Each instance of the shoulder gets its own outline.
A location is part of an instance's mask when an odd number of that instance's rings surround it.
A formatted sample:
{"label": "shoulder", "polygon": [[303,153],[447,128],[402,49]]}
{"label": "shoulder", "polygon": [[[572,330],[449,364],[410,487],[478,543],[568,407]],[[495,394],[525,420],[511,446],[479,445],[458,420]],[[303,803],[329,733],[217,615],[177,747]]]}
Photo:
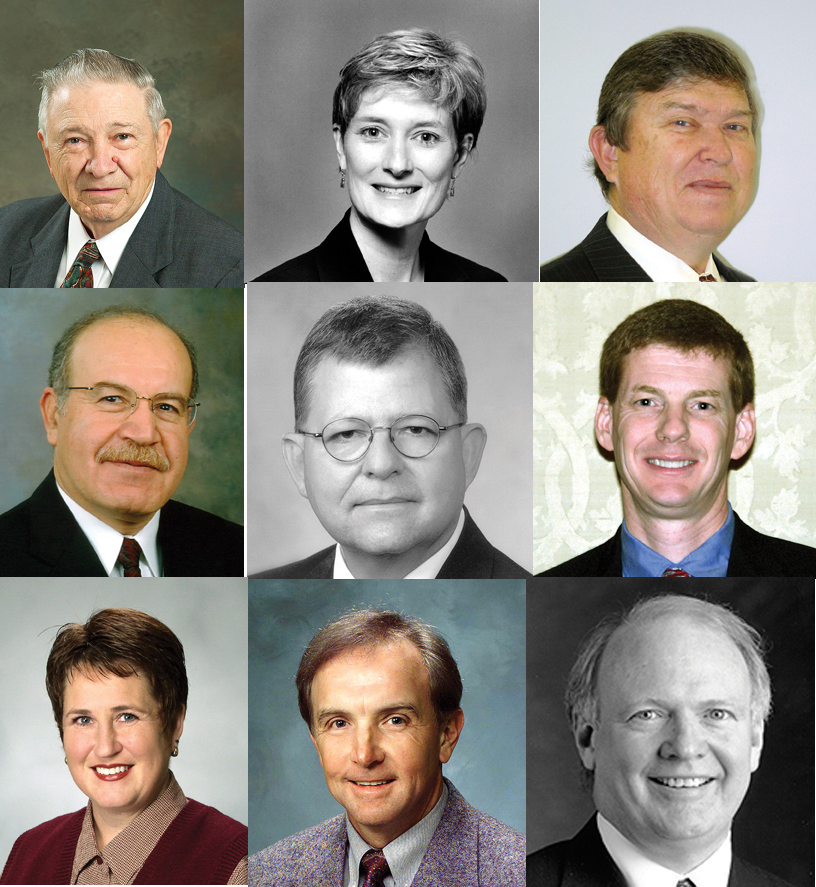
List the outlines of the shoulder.
{"label": "shoulder", "polygon": [[491,544],[478,527],[466,507],[465,510],[465,523],[459,539],[437,575],[438,579],[481,579],[492,578],[496,579],[527,578],[530,574]]}
{"label": "shoulder", "polygon": [[171,499],[161,509],[158,538],[162,551],[165,576],[244,576],[244,527],[208,512]]}
{"label": "shoulder", "polygon": [[201,803],[189,798],[182,811],[189,820],[196,822],[199,829],[205,829],[213,835],[218,835],[223,842],[230,845],[243,842],[243,854],[247,851],[247,842],[248,830],[247,826],[221,812],[215,808]]}
{"label": "shoulder", "polygon": [[788,540],[776,538],[759,532],[741,520],[735,511],[735,529],[729,566],[728,576],[761,577],[777,576],[782,577],[816,577],[816,548]]}
{"label": "shoulder", "polygon": [[276,579],[289,578],[293,579],[316,578],[331,578],[333,573],[336,545],[332,545],[302,560],[280,567],[253,574],[252,579]]}
{"label": "shoulder", "polygon": [[161,509],[162,519],[170,525],[180,524],[190,531],[201,531],[216,534],[221,541],[225,538],[235,541],[243,539],[244,527],[238,524],[196,507],[174,500],[169,500]]}
{"label": "shoulder", "polygon": [[622,574],[622,567],[617,563],[620,559],[620,527],[615,535],[603,543],[569,560],[536,575],[538,577],[593,577]]}
{"label": "shoulder", "polygon": [[540,282],[569,282],[596,281],[600,279],[587,254],[587,247],[591,245],[598,245],[608,243],[611,237],[614,246],[617,242],[611,234],[606,224],[606,214],[604,214],[584,240],[567,252],[540,266]]}
{"label": "shoulder", "polygon": [[756,282],[754,278],[732,267],[726,263],[719,257],[715,253],[714,260],[723,279],[729,282]]}
{"label": "shoulder", "polygon": [[729,887],[793,887],[790,883],[780,877],[747,862],[735,856],[733,859],[731,875],[729,882]]}
{"label": "shoulder", "polygon": [[454,281],[495,282],[506,282],[507,278],[495,271],[438,246],[425,235],[420,249],[425,252],[425,282]]}
{"label": "shoulder", "polygon": [[16,201],[0,208],[0,227],[5,227],[12,224],[17,225],[28,223],[34,225],[43,223],[49,219],[62,207],[68,206],[61,194],[44,197],[29,198]]}
{"label": "shoulder", "polygon": [[277,281],[298,282],[316,282],[320,281],[318,265],[319,247],[313,249],[283,263],[255,278],[253,282],[273,282]]}
{"label": "shoulder", "polygon": [[72,858],[85,814],[85,808],[73,813],[65,814],[43,823],[23,833],[15,842],[0,878],[0,883],[19,883],[23,884],[46,883],[60,883],[55,873],[66,868]]}
{"label": "shoulder", "polygon": [[341,815],[282,840],[254,854],[249,858],[250,880],[253,884],[266,883],[277,884],[275,877],[276,872],[294,873],[297,866],[302,866],[305,857],[311,865],[318,864],[345,848],[345,816]]}

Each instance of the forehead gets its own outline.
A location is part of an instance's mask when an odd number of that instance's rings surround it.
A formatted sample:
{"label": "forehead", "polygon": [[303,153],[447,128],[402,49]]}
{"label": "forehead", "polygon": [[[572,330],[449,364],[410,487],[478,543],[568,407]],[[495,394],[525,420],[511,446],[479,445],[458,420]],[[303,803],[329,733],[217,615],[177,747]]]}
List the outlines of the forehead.
{"label": "forehead", "polygon": [[368,87],[362,92],[353,120],[368,119],[380,119],[387,122],[408,124],[431,123],[453,127],[452,114],[437,103],[429,100],[418,89],[398,84],[385,83]]}
{"label": "forehead", "polygon": [[654,344],[630,352],[623,357],[620,389],[625,393],[639,386],[682,388],[695,389],[699,388],[720,390],[727,395],[730,376],[730,365],[722,358],[715,358],[704,351],[685,351],[665,345]]}
{"label": "forehead", "polygon": [[71,672],[66,682],[63,698],[66,709],[71,707],[92,704],[109,704],[114,705],[123,704],[128,699],[150,700],[155,701],[149,682],[139,671],[126,677],[90,670],[77,669]]}
{"label": "forehead", "polygon": [[751,113],[747,95],[743,88],[735,84],[706,80],[687,81],[679,80],[660,90],[637,93],[633,107],[633,115],[637,118],[647,118],[664,112],[669,113],[679,108],[685,108],[706,116],[730,117],[734,115]]}
{"label": "forehead", "polygon": [[146,95],[138,86],[130,82],[108,83],[97,81],[92,81],[82,84],[66,84],[57,88],[53,94],[48,107],[48,127],[66,125],[75,120],[85,123],[94,122],[102,125],[121,124],[146,124],[148,120]]}

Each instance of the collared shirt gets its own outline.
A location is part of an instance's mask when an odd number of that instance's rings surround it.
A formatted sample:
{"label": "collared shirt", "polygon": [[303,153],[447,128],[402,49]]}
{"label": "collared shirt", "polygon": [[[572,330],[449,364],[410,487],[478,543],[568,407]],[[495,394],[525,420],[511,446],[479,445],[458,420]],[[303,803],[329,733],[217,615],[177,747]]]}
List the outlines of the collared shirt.
{"label": "collared shirt", "polygon": [[[465,523],[464,509],[462,509],[454,533],[441,549],[403,578],[408,579],[434,579],[453,550],[461,535]],[[341,548],[338,542],[336,549],[333,579],[355,579],[348,567],[343,556]]]}
{"label": "collared shirt", "polygon": [[[96,239],[96,244],[102,258],[94,262],[91,267],[93,275],[93,288],[105,288],[109,287],[124,250],[132,234],[151,200],[155,183],[155,178],[149,194],[132,218],[101,238]],[[66,244],[58,271],[55,287],[59,289],[83,246],[91,239],[79,216],[72,208],[69,214],[68,234]]]}
{"label": "collared shirt", "polygon": [[660,865],[649,859],[608,821],[598,813],[597,822],[601,838],[614,863],[622,873],[629,887],[677,887],[678,882],[685,878],[690,878],[696,887],[727,887],[730,873],[732,856],[730,831],[724,841],[706,860],[688,872],[675,872]]}
{"label": "collared shirt", "polygon": [[[110,577],[123,577],[123,566],[116,562],[122,546],[123,534],[107,524],[80,506],[65,493],[57,483],[58,490],[96,552],[105,570]],[[140,571],[143,578],[162,576],[161,559],[157,543],[157,536],[161,511],[157,511],[145,527],[132,537],[139,543],[142,550],[140,558]]]}
{"label": "collared shirt", "polygon": [[725,577],[727,573],[735,526],[733,512],[729,502],[727,519],[722,527],[678,563],[672,562],[636,538],[629,532],[624,518],[622,530],[622,576],[627,577],[661,577],[667,568],[682,569],[693,577]]}
{"label": "collared shirt", "polygon": [[[432,810],[420,821],[382,849],[389,867],[391,874],[384,878],[384,887],[409,887],[417,872],[443,814],[449,794],[447,787],[443,782],[442,794]],[[362,887],[365,879],[360,874],[360,863],[364,854],[373,847],[366,842],[359,835],[347,819],[346,824],[348,840],[344,873],[344,887]]]}
{"label": "collared shirt", "polygon": [[660,282],[699,282],[701,276],[711,275],[718,281],[722,280],[712,254],[709,256],[705,270],[702,275],[680,259],[650,240],[638,231],[610,206],[607,216],[607,226],[613,235],[653,281]]}
{"label": "collared shirt", "polygon": [[[76,848],[70,884],[123,885],[131,884],[169,826],[186,804],[187,800],[171,771],[169,785],[158,797],[100,851],[97,846],[94,828],[92,805],[89,800]],[[227,884],[247,884],[247,856],[239,862]]]}

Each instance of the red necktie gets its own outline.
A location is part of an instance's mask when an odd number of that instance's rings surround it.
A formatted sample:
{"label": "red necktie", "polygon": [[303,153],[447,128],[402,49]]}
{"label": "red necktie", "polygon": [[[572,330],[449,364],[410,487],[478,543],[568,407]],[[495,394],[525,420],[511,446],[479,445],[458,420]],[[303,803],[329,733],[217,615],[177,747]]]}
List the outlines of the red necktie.
{"label": "red necktie", "polygon": [[133,538],[127,537],[123,537],[122,545],[117,560],[123,567],[123,575],[126,577],[141,577],[141,573],[139,565],[139,560],[142,552],[139,543]]}
{"label": "red necktie", "polygon": [[668,568],[664,572],[661,578],[691,578],[692,575],[681,569]]}
{"label": "red necktie", "polygon": [[717,282],[717,279],[711,274],[703,275],[699,277],[700,282]]}
{"label": "red necktie", "polygon": [[88,288],[93,287],[93,276],[91,268],[93,262],[99,260],[101,256],[95,241],[89,240],[81,249],[74,263],[60,288],[76,288],[83,287]]}
{"label": "red necktie", "polygon": [[383,880],[386,875],[390,874],[390,869],[382,851],[380,850],[369,850],[364,855],[360,864],[365,875],[365,879],[363,887],[383,887]]}

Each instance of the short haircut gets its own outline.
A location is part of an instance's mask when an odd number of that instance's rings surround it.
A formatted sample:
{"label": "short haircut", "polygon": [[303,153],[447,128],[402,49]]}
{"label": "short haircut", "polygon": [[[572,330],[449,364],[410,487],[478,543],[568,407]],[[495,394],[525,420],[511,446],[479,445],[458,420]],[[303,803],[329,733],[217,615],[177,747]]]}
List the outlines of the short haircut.
{"label": "short haircut", "polygon": [[[701,33],[684,30],[660,32],[629,47],[615,62],[604,80],[599,99],[596,124],[604,126],[607,143],[628,151],[628,132],[631,113],[640,94],[659,91],[671,86],[683,84],[695,85],[705,80],[730,86],[745,92],[752,117],[752,131],[756,132],[758,121],[757,109],[748,74],[737,53],[720,40]],[[594,161],[594,173],[606,198],[611,187],[598,164]]]}
{"label": "short haircut", "polygon": [[393,87],[418,90],[425,100],[440,106],[451,113],[458,143],[468,133],[472,134],[474,148],[484,119],[486,104],[485,72],[481,62],[462,41],[445,39],[430,30],[412,28],[394,31],[376,38],[349,60],[340,71],[340,80],[334,93],[332,121],[343,135],[358,109],[363,92],[368,88]]}
{"label": "short haircut", "polygon": [[69,392],[71,367],[70,361],[77,340],[81,333],[93,325],[102,321],[122,318],[137,321],[158,323],[173,332],[184,344],[191,362],[192,372],[192,381],[189,397],[194,398],[198,389],[199,380],[196,351],[192,343],[186,336],[157,313],[149,309],[137,305],[117,304],[93,311],[82,316],[67,328],[54,347],[48,377],[48,385],[54,389],[57,395],[58,409],[62,414]]}
{"label": "short haircut", "polygon": [[631,352],[653,345],[662,345],[687,353],[703,352],[713,359],[723,359],[729,368],[729,391],[734,408],[737,413],[754,400],[754,366],[752,356],[743,336],[717,312],[693,300],[665,299],[651,304],[635,312],[622,321],[608,337],[603,346],[600,365],[600,392],[612,405],[619,395],[625,357]]}
{"label": "short haircut", "polygon": [[124,678],[138,674],[148,681],[160,711],[160,720],[164,734],[170,739],[177,719],[187,706],[188,685],[183,647],[174,633],[156,618],[134,609],[104,609],[93,614],[85,624],[71,623],[62,626],[58,631],[47,660],[46,686],[61,739],[63,735],[64,692],[75,673],[94,679],[112,675]]}
{"label": "short haircut", "polygon": [[329,623],[313,637],[302,656],[296,678],[300,714],[313,732],[313,713],[311,707],[311,687],[318,670],[336,656],[354,650],[369,650],[401,641],[409,642],[416,647],[427,669],[431,699],[439,725],[444,724],[451,715],[459,710],[463,688],[459,670],[446,641],[435,628],[413,617],[394,612],[370,608],[350,612]]}
{"label": "short haircut", "polygon": [[98,82],[111,84],[132,83],[142,91],[145,97],[147,115],[150,120],[154,135],[158,134],[159,122],[167,116],[161,97],[155,86],[154,78],[142,65],[133,60],[117,56],[105,50],[85,48],[75,51],[53,68],[42,71],[37,77],[37,83],[41,89],[41,100],[39,108],[39,131],[47,143],[47,122],[50,103],[56,91],[63,86],[85,86]]}
{"label": "short haircut", "polygon": [[295,427],[301,430],[309,410],[315,368],[324,357],[332,356],[342,361],[379,367],[388,363],[402,353],[411,349],[420,349],[430,354],[439,369],[452,405],[461,422],[467,422],[467,382],[464,368],[458,349],[444,328],[424,307],[407,300],[382,296],[358,297],[334,306],[324,313],[309,333],[300,351],[296,365],[294,381]]}

